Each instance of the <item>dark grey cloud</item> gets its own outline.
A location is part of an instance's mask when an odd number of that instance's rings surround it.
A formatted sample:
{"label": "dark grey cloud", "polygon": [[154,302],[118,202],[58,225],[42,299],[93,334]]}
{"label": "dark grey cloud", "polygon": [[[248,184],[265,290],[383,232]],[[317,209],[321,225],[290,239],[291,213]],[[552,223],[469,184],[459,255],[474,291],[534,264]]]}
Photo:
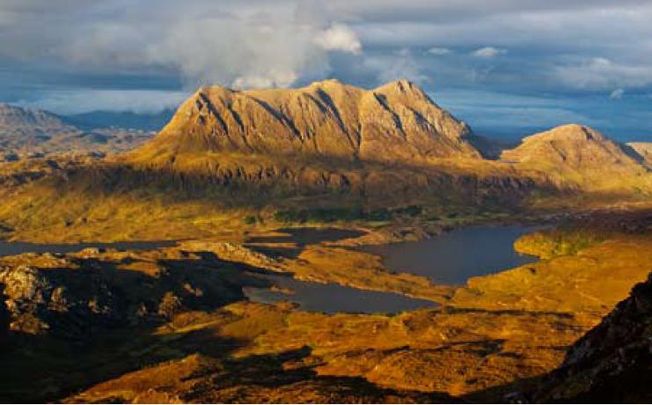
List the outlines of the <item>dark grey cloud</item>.
{"label": "dark grey cloud", "polygon": [[[61,111],[86,110],[91,108],[149,110],[163,108],[201,84],[214,83],[238,87],[293,86],[332,76],[367,87],[404,76],[420,83],[440,101],[449,101],[451,108],[482,123],[482,127],[536,127],[583,119],[617,132],[612,119],[600,120],[594,113],[621,114],[621,131],[652,132],[652,124],[647,113],[652,87],[652,2],[645,0],[416,0],[245,1],[225,0],[140,0],[1,0],[0,5],[0,99],[50,107]],[[480,101],[488,94],[498,98],[495,107]],[[519,100],[525,104],[503,105],[506,99]]]}

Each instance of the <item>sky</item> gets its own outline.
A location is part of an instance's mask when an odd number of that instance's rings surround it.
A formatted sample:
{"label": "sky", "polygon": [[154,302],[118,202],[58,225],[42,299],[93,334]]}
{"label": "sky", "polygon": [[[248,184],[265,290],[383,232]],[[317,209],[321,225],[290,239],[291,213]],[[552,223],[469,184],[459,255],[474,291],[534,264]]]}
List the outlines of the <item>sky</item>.
{"label": "sky", "polygon": [[587,124],[619,140],[652,140],[652,0],[331,0],[327,1],[245,0],[0,0],[0,101],[49,110],[65,115],[97,111],[125,111],[150,114],[175,107],[199,85],[218,84],[235,88],[270,87],[296,87],[329,77],[370,89],[388,81],[405,78],[422,86],[433,100],[470,125],[479,134],[511,139],[568,122]]}

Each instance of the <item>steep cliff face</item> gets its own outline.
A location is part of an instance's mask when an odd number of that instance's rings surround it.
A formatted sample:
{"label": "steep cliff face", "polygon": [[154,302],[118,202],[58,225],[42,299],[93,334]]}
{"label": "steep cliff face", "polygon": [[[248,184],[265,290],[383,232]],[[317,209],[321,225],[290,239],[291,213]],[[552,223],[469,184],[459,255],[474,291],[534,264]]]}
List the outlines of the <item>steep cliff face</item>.
{"label": "steep cliff face", "polygon": [[652,401],[652,392],[649,385],[652,380],[652,274],[646,282],[638,284],[633,288],[630,297],[620,303],[600,324],[590,331],[570,349],[564,362],[560,368],[549,376],[542,388],[534,397],[539,402],[559,401],[564,402],[593,402],[648,403]]}
{"label": "steep cliff face", "polygon": [[328,80],[298,89],[277,89],[238,91],[216,86],[201,88],[181,106],[171,121],[156,138],[134,153],[134,159],[141,161],[149,159],[162,160],[177,158],[184,153],[230,152],[271,156],[300,156],[411,164],[419,164],[441,157],[458,157],[479,158],[481,154],[465,139],[470,133],[469,128],[432,102],[424,92],[413,83],[401,80],[368,91],[333,80]]}

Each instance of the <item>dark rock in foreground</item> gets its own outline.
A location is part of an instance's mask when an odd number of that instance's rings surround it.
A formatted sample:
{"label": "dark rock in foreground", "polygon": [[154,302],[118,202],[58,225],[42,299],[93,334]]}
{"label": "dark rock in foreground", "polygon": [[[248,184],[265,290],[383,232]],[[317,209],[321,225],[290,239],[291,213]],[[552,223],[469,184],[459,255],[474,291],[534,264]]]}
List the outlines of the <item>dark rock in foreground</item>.
{"label": "dark rock in foreground", "polygon": [[634,287],[629,298],[621,302],[600,324],[590,331],[570,349],[562,366],[548,377],[541,389],[533,396],[536,402],[594,402],[647,403],[652,402],[652,391],[649,386],[652,381],[652,274],[647,281],[639,284]]}

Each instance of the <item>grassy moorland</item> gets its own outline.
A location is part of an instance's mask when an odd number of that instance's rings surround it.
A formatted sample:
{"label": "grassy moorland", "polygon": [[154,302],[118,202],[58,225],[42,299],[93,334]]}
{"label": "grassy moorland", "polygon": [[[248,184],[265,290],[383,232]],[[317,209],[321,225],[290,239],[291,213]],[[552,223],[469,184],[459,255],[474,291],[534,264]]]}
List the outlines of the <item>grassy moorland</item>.
{"label": "grassy moorland", "polygon": [[[647,213],[623,215],[607,224],[594,223],[563,227],[523,238],[517,243],[523,250],[544,252],[541,261],[497,274],[471,279],[468,285],[437,296],[435,285],[427,289],[419,278],[387,273],[374,257],[361,253],[346,256],[336,242],[291,247],[299,252],[279,258],[233,243],[189,241],[175,247],[142,252],[93,251],[55,256],[47,254],[5,257],[0,264],[15,277],[22,277],[45,299],[40,304],[19,288],[5,291],[13,303],[23,302],[20,321],[8,338],[14,342],[31,342],[2,353],[6,368],[6,397],[89,402],[192,401],[259,401],[271,398],[277,401],[401,401],[500,400],[505,393],[532,389],[540,377],[557,367],[564,358],[565,349],[592,327],[648,273],[652,243]],[[290,272],[295,276],[354,284],[363,288],[402,291],[419,297],[419,290],[441,303],[442,307],[395,314],[322,314],[301,311],[289,304],[263,305],[243,300],[241,287],[265,283],[253,275],[260,271]],[[85,294],[64,278],[69,275],[98,287]],[[605,236],[589,242],[576,236],[589,230]],[[34,379],[44,368],[47,363],[48,378]],[[81,332],[73,337],[66,334],[73,329]],[[84,330],[85,321],[97,326]],[[574,241],[574,248],[559,248]],[[60,286],[64,286],[64,293],[53,293]]]}

